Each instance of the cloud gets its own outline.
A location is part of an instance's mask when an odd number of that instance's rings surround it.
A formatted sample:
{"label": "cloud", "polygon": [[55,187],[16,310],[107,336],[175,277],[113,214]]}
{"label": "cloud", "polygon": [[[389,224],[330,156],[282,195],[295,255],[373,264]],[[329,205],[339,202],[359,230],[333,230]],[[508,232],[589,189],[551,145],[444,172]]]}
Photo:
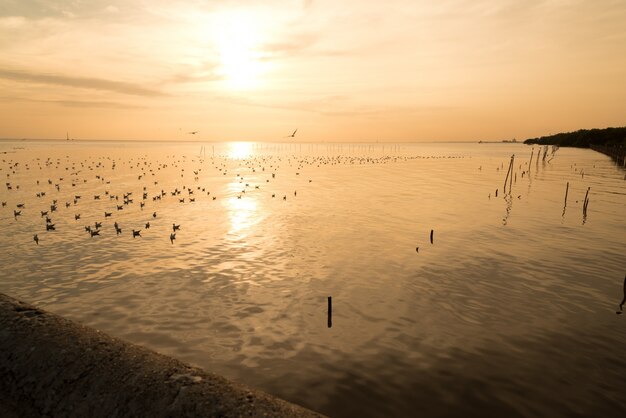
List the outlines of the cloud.
{"label": "cloud", "polygon": [[54,85],[76,88],[82,88],[114,92],[128,95],[143,96],[162,96],[163,93],[153,89],[148,88],[132,83],[97,78],[81,77],[41,73],[35,73],[26,71],[5,69],[0,69],[0,78],[20,82]]}
{"label": "cloud", "polygon": [[107,101],[96,101],[74,100],[57,100],[35,99],[11,96],[0,96],[0,102],[9,102],[7,103],[22,102],[37,103],[52,104],[76,108],[98,108],[121,109],[130,109],[143,108],[143,106]]}

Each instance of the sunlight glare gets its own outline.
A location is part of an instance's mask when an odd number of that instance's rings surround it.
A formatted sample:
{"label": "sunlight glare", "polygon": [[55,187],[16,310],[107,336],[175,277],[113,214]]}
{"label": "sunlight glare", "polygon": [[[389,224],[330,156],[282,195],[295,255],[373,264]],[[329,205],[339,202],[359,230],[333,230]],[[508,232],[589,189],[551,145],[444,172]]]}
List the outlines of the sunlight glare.
{"label": "sunlight glare", "polygon": [[250,198],[240,199],[236,197],[232,197],[227,200],[227,205],[231,226],[229,233],[235,235],[239,238],[241,238],[246,235],[247,231],[256,223],[257,205],[256,199]]}
{"label": "sunlight glare", "polygon": [[214,37],[219,57],[219,72],[224,79],[229,89],[240,90],[252,89],[259,85],[259,77],[265,70],[266,63],[262,62],[259,48],[263,38],[263,33],[260,19],[253,14],[242,11],[232,11],[219,14],[216,20]]}
{"label": "sunlight glare", "polygon": [[228,152],[228,157],[235,159],[244,159],[250,157],[253,153],[253,142],[231,142],[229,144],[230,148]]}

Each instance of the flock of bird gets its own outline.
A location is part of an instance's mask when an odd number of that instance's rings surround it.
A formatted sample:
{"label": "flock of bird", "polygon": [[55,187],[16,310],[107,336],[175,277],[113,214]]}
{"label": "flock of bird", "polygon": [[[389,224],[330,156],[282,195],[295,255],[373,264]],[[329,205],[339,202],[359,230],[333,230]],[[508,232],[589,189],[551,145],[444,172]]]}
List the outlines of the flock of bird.
{"label": "flock of bird", "polygon": [[[97,237],[105,233],[109,221],[113,221],[110,231],[123,236],[122,219],[116,219],[118,214],[137,209],[146,213],[141,221],[133,221],[128,236],[139,238],[156,223],[161,222],[158,215],[159,204],[166,199],[182,205],[215,201],[219,197],[209,191],[205,182],[226,179],[242,188],[237,192],[221,190],[223,197],[245,198],[247,192],[262,193],[261,189],[270,188],[283,167],[292,170],[286,174],[299,176],[305,168],[338,165],[384,164],[424,157],[394,156],[369,157],[357,156],[293,156],[263,155],[240,159],[225,156],[211,157],[192,157],[167,155],[164,160],[149,160],[147,156],[135,157],[95,157],[77,158],[66,155],[58,158],[3,159],[0,168],[0,176],[4,171],[6,196],[2,198],[2,212],[13,206],[13,218],[17,223],[24,216],[38,216],[43,222],[40,227],[33,221],[32,239],[37,246],[44,238],[43,234],[57,231],[58,225],[54,220],[61,216],[71,219],[91,237]],[[169,240],[173,245],[182,226],[174,222],[169,233]],[[86,225],[80,221],[85,217],[96,218],[94,222]],[[274,190],[266,193],[267,198],[276,198],[278,193]],[[91,205],[80,204],[87,199],[93,200]],[[286,201],[288,194],[283,191],[281,200]],[[0,219],[7,219],[6,213],[0,212]],[[167,191],[160,183],[168,184],[171,188]],[[177,178],[182,183],[189,182],[194,185],[178,184]],[[84,216],[82,208],[91,212]],[[297,190],[293,190],[293,196],[297,198]]]}

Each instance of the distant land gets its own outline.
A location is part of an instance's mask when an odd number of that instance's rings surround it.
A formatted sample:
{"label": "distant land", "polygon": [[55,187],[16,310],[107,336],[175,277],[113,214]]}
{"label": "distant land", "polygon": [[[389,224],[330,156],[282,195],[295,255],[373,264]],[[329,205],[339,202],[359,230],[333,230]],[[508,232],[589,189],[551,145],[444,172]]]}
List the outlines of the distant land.
{"label": "distant land", "polygon": [[626,127],[617,127],[613,128],[580,130],[574,132],[562,133],[525,140],[523,144],[553,145],[567,147],[589,148],[602,153],[611,157],[621,166],[626,166]]}
{"label": "distant land", "polygon": [[524,140],[524,144],[553,145],[568,147],[591,148],[595,146],[620,147],[626,147],[626,127],[614,127],[616,128],[594,129],[584,129],[573,132],[563,133]]}

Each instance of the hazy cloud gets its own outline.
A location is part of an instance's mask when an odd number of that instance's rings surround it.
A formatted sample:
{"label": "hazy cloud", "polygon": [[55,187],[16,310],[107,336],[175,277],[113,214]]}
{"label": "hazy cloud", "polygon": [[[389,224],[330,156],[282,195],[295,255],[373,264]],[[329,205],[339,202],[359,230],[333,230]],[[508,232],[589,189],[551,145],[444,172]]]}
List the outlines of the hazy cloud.
{"label": "hazy cloud", "polygon": [[0,102],[9,102],[7,103],[22,102],[36,103],[53,104],[67,107],[80,108],[98,108],[121,109],[131,109],[142,108],[144,107],[131,104],[108,101],[97,101],[75,100],[55,100],[35,99],[19,97],[0,96]]}
{"label": "hazy cloud", "polygon": [[132,83],[109,80],[105,79],[59,75],[42,73],[36,73],[18,70],[0,69],[0,78],[19,82],[32,83],[55,85],[77,88],[83,88],[107,91],[129,95],[144,96],[160,96],[164,94],[161,92]]}

